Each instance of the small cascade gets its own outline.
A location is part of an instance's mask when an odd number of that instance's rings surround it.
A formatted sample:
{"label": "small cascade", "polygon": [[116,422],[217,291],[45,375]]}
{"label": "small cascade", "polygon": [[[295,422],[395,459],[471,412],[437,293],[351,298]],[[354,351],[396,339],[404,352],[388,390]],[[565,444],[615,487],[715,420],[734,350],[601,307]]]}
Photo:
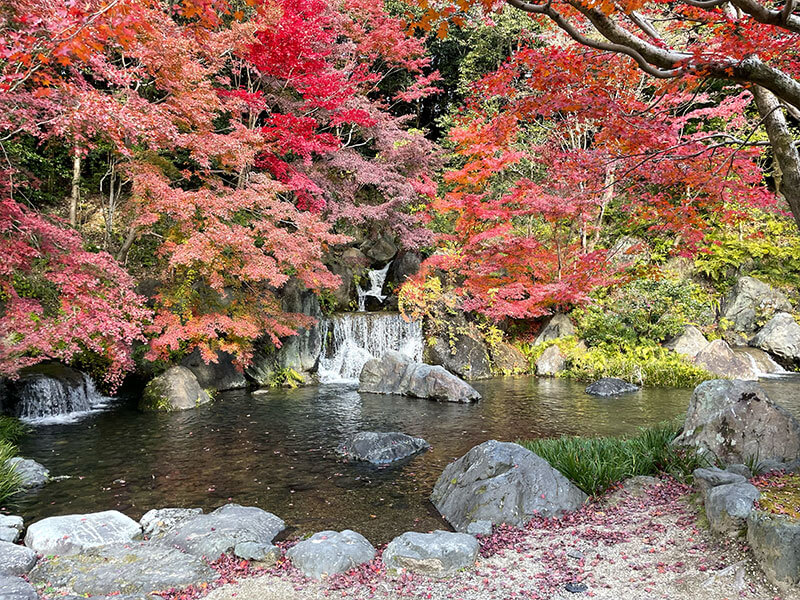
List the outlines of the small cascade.
{"label": "small cascade", "polygon": [[370,284],[370,288],[365,290],[357,285],[358,301],[358,308],[359,312],[365,312],[366,308],[366,297],[376,297],[381,304],[385,300],[387,296],[382,294],[382,291],[392,260],[381,269],[368,271],[368,277]]}
{"label": "small cascade", "polygon": [[775,362],[768,353],[757,348],[745,347],[736,347],[734,352],[748,362],[758,376],[774,375],[786,373],[785,369]]}
{"label": "small cascade", "polygon": [[33,372],[25,375],[13,384],[11,413],[26,421],[41,423],[48,422],[69,422],[91,411],[105,406],[110,399],[98,392],[92,379],[84,373],[66,368],[59,368],[58,376],[45,372]]}
{"label": "small cascade", "polygon": [[375,313],[342,313],[322,322],[323,346],[318,369],[321,383],[357,381],[364,364],[370,359],[382,356],[386,351],[393,350],[398,351],[416,361],[422,361],[423,343],[421,323],[407,321],[398,313],[379,312]]}

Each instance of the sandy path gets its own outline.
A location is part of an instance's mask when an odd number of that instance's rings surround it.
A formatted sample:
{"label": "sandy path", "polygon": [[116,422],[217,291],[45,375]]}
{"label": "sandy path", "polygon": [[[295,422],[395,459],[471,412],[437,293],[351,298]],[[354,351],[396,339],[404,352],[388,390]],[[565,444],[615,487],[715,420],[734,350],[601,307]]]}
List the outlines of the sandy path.
{"label": "sandy path", "polygon": [[[385,599],[416,598],[436,600],[464,600],[559,599],[588,597],[605,600],[703,600],[764,599],[800,600],[800,590],[783,595],[769,585],[747,555],[742,541],[726,541],[712,536],[704,526],[691,490],[673,482],[664,482],[654,486],[615,492],[605,502],[594,504],[562,520],[538,520],[523,530],[504,528],[482,542],[482,555],[475,569],[442,581],[414,575],[388,576],[378,560],[351,573],[320,583],[308,581],[288,564],[280,564],[265,575],[244,579],[209,592],[207,600],[252,600]],[[567,584],[584,584],[587,591],[574,593],[565,590]]]}

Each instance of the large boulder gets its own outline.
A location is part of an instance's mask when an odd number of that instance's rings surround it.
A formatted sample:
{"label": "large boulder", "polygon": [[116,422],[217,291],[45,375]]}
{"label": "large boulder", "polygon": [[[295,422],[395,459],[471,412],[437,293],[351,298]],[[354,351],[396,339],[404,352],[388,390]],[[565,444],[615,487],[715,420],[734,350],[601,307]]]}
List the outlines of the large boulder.
{"label": "large boulder", "polygon": [[760,375],[785,373],[787,371],[779,364],[766,352],[758,348],[750,347],[740,347],[733,348],[735,353],[745,360],[749,362],[756,373]]}
{"label": "large boulder", "polygon": [[13,469],[20,479],[20,487],[23,489],[30,489],[40,487],[50,480],[49,470],[41,464],[31,459],[27,459],[20,457],[14,457],[7,460],[5,465]]}
{"label": "large boulder", "polygon": [[728,535],[738,535],[746,526],[746,520],[754,508],[754,504],[760,497],[760,493],[756,487],[748,482],[736,482],[713,487],[707,492],[704,506],[707,518],[712,531]]}
{"label": "large boulder", "polygon": [[503,341],[493,344],[490,348],[490,353],[494,372],[503,375],[517,375],[526,373],[529,369],[529,364],[527,359],[522,352],[512,345]]}
{"label": "large boulder", "polygon": [[679,354],[692,358],[708,346],[709,342],[700,330],[696,327],[692,325],[687,325],[681,334],[664,344],[666,348],[674,351]]}
{"label": "large boulder", "polygon": [[115,544],[84,552],[78,555],[54,557],[40,563],[29,575],[32,582],[67,589],[75,594],[90,596],[148,594],[159,591],[204,584],[216,579],[220,576],[200,558],[150,542]]}
{"label": "large boulder", "polygon": [[614,396],[631,393],[638,391],[641,387],[618,378],[606,377],[593,382],[586,387],[585,392],[590,395],[605,397]]}
{"label": "large boulder", "polygon": [[327,257],[325,263],[329,270],[340,278],[340,284],[333,292],[333,296],[336,302],[335,309],[343,311],[350,310],[355,306],[357,293],[356,286],[356,279],[363,276],[372,261],[362,252],[355,248],[348,248],[339,255]]}
{"label": "large boulder", "polygon": [[490,440],[472,448],[462,457],[447,466],[438,480],[431,496],[431,501],[446,520],[458,531],[465,532],[471,523],[480,521],[517,526],[522,526],[535,516],[551,517],[575,510],[585,502],[587,496],[542,458],[518,444]]}
{"label": "large boulder", "polygon": [[418,252],[408,250],[400,251],[392,262],[387,274],[386,283],[399,287],[407,278],[416,274],[420,269],[422,258]]}
{"label": "large boulder", "polygon": [[0,600],[39,600],[39,596],[33,586],[26,581],[18,577],[12,576],[4,576],[0,575]]}
{"label": "large boulder", "polygon": [[378,465],[384,465],[407,458],[417,453],[430,448],[430,446],[424,439],[397,432],[359,432],[348,437],[337,447],[337,452],[349,459],[368,462]]}
{"label": "large boulder", "polygon": [[350,530],[345,530],[340,532],[330,531],[324,531],[316,533],[309,538],[298,543],[287,552],[287,556],[295,567],[302,571],[307,577],[317,579],[345,572],[361,564],[371,561],[376,556],[376,551],[369,541],[360,534]]}
{"label": "large boulder", "polygon": [[129,542],[141,536],[141,527],[136,521],[117,511],[111,510],[102,512],[49,517],[31,524],[28,528],[25,537],[25,545],[42,555],[68,555],[79,554],[93,548],[109,544]]}
{"label": "large boulder", "polygon": [[781,515],[777,515],[762,511],[752,511],[747,520],[747,540],[757,561],[769,580],[783,591],[787,591],[800,583],[800,521]]}
{"label": "large boulder", "polygon": [[446,577],[454,574],[463,569],[473,567],[476,561],[480,545],[473,536],[463,533],[452,533],[438,530],[432,533],[407,532],[393,539],[387,546],[382,555],[382,561],[390,571],[406,570],[434,577]]}
{"label": "large boulder", "polygon": [[562,313],[558,313],[549,318],[535,340],[534,344],[538,344],[555,339],[570,336],[575,334],[575,328],[568,316]]}
{"label": "large boulder", "polygon": [[208,393],[201,387],[195,374],[185,366],[174,366],[150,381],[145,387],[139,405],[140,410],[147,411],[169,411],[190,409],[209,402],[211,399]]}
{"label": "large boulder", "polygon": [[784,294],[765,283],[751,277],[742,277],[736,283],[723,300],[721,308],[722,316],[733,324],[734,330],[748,334],[755,331],[778,311],[791,311],[791,305]]}
{"label": "large boulder", "polygon": [[198,508],[164,508],[160,509],[153,509],[145,513],[139,521],[145,537],[150,538],[161,534],[168,530],[173,528],[184,522],[195,518],[203,513],[202,509]]}
{"label": "large boulder", "polygon": [[467,380],[488,378],[493,375],[491,362],[488,348],[479,329],[472,323],[468,323],[462,315],[458,315],[447,323],[443,331],[433,336],[424,347],[424,359],[426,363],[442,366],[449,371]]}
{"label": "large boulder", "polygon": [[763,389],[755,382],[736,380],[710,380],[702,383],[696,387],[690,401],[682,434],[674,442],[679,445],[694,447],[700,454],[727,464],[746,464],[754,461],[775,460],[786,462],[800,458],[800,425],[788,411],[770,401]]}
{"label": "large boulder", "polygon": [[783,312],[775,315],[754,337],[751,342],[752,345],[770,353],[786,366],[794,366],[800,364],[800,326],[791,314]]}
{"label": "large boulder", "polygon": [[37,559],[36,553],[31,549],[24,546],[6,542],[0,542],[0,576],[14,576],[25,575],[35,566]]}
{"label": "large boulder", "polygon": [[217,352],[216,362],[206,362],[202,357],[199,349],[195,349],[192,353],[182,359],[180,364],[192,371],[196,378],[200,387],[204,389],[212,389],[220,391],[246,388],[248,384],[243,372],[233,364],[233,356],[225,352]]}
{"label": "large boulder", "polygon": [[480,399],[480,394],[471,386],[440,366],[434,366],[415,362],[397,351],[389,351],[380,358],[368,360],[361,372],[359,382],[359,392],[386,394],[394,394],[452,402],[468,402]]}
{"label": "large boulder", "polygon": [[181,522],[166,531],[157,538],[159,542],[169,547],[176,547],[183,551],[198,557],[204,557],[209,560],[215,560],[222,554],[232,551],[238,543],[253,542],[264,544],[270,544],[278,533],[285,528],[285,522],[273,514],[255,507],[246,507],[235,504],[227,504],[206,515],[200,515]]}
{"label": "large boulder", "polygon": [[758,379],[758,374],[750,361],[734,352],[727,342],[721,339],[717,339],[712,342],[694,356],[694,363],[715,375],[722,377],[753,380]]}
{"label": "large boulder", "polygon": [[397,253],[398,249],[392,236],[386,233],[375,238],[367,240],[362,246],[363,253],[375,264],[379,264],[383,265],[389,262]]}
{"label": "large boulder", "polygon": [[545,349],[539,358],[536,362],[536,375],[541,376],[554,376],[566,369],[566,358],[560,348],[556,345],[552,345]]}

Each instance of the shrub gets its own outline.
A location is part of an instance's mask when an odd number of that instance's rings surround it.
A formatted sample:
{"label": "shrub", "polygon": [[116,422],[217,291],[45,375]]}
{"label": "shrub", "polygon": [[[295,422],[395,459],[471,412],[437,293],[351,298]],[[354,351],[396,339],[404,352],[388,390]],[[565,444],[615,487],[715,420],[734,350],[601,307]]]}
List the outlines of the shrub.
{"label": "shrub", "polygon": [[608,295],[595,298],[595,302],[583,309],[575,311],[579,335],[591,346],[609,345],[614,346],[623,344],[634,346],[650,343],[659,343],[682,332],[687,323],[703,324],[712,319],[711,300],[701,287],[691,281],[640,279],[614,289]]}
{"label": "shrub", "polygon": [[707,466],[707,462],[689,449],[673,446],[672,442],[681,430],[680,425],[674,422],[667,422],[652,427],[640,429],[636,435],[627,438],[613,437],[586,438],[578,437],[564,437],[552,439],[541,439],[518,442],[544,459],[586,493],[592,496],[600,495],[618,482],[634,476],[668,474],[686,482],[696,467]]}

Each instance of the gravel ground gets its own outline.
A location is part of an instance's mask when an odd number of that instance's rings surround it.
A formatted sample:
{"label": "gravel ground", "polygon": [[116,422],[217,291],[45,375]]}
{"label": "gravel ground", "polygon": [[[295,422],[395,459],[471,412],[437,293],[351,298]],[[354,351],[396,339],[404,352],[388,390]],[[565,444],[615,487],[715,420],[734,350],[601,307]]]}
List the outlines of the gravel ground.
{"label": "gravel ground", "polygon": [[535,519],[525,530],[501,528],[482,541],[481,556],[475,569],[441,581],[409,574],[392,577],[386,573],[378,559],[349,573],[318,583],[309,581],[283,560],[266,574],[247,578],[216,588],[206,595],[207,600],[258,600],[385,599],[415,598],[441,600],[575,599],[585,597],[607,600],[652,600],[661,598],[680,600],[732,600],[738,598],[800,600],[800,591],[781,594],[766,582],[741,541],[722,540],[712,536],[705,526],[690,488],[666,480],[654,485],[617,490],[603,502],[595,503],[560,520]]}

